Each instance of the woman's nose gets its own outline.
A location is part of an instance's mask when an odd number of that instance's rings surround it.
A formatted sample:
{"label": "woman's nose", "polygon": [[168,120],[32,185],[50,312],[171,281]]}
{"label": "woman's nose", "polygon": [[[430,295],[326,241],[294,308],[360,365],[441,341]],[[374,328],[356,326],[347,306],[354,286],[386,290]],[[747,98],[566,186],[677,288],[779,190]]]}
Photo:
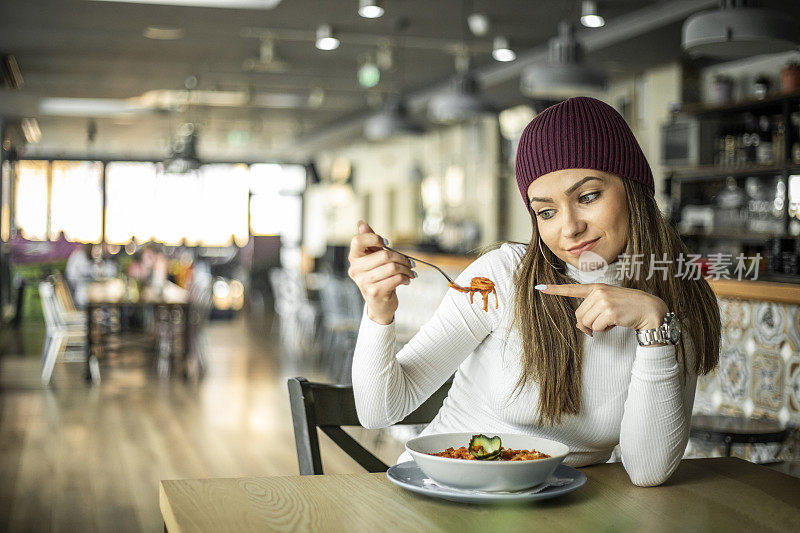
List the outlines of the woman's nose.
{"label": "woman's nose", "polygon": [[586,222],[580,216],[580,215],[573,210],[567,209],[564,214],[562,230],[562,236],[567,237],[578,235],[585,231],[586,227]]}

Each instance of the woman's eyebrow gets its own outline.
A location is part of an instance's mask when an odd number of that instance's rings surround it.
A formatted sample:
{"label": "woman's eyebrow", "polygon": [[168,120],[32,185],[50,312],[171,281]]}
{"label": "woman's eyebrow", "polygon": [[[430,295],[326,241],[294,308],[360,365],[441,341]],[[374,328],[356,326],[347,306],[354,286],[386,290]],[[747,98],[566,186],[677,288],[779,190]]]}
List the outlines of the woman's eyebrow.
{"label": "woman's eyebrow", "polygon": [[[567,189],[565,192],[568,195],[572,193],[582,185],[588,181],[592,180],[603,181],[601,178],[593,176],[587,176],[577,182]],[[552,198],[536,197],[531,197],[529,203],[532,203],[536,201],[541,202],[553,202]]]}

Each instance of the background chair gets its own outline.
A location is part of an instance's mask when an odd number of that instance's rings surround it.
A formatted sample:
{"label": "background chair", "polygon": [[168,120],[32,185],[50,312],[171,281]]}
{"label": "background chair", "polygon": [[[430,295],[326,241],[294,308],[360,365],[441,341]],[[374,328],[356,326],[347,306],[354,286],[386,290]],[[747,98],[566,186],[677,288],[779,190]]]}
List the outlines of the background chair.
{"label": "background chair", "polygon": [[279,319],[278,323],[273,322],[273,334],[275,325],[280,326],[280,338],[283,346],[297,353],[310,349],[313,345],[316,335],[316,326],[319,314],[318,308],[309,300],[306,286],[302,277],[298,272],[282,268],[274,268],[269,271],[269,279],[275,300],[275,310]]}
{"label": "background chair", "polygon": [[[42,359],[42,381],[44,385],[49,385],[55,365],[59,356],[63,353],[68,361],[86,361],[85,345],[87,336],[87,330],[85,322],[68,322],[65,318],[63,309],[57,298],[53,279],[48,279],[39,283],[39,290],[46,327],[46,335],[43,348]],[[99,381],[99,368],[94,359],[89,366],[93,381]]]}
{"label": "background chair", "polygon": [[[341,426],[360,426],[356,411],[352,386],[312,383],[301,377],[288,379],[290,401],[300,474],[305,475],[318,475],[323,473],[317,430],[319,428],[360,465],[369,472],[385,472],[389,467],[343,430]],[[453,382],[448,381],[417,409],[398,424],[427,424],[435,417],[442,405]]]}
{"label": "background chair", "polygon": [[69,288],[67,283],[63,276],[60,272],[55,271],[52,276],[48,277],[48,281],[52,283],[54,291],[56,304],[59,306],[58,311],[64,322],[69,327],[86,327],[86,313],[76,308]]}
{"label": "background chair", "polygon": [[188,361],[186,361],[185,372],[189,377],[199,377],[203,375],[207,367],[207,349],[208,343],[205,330],[212,303],[212,289],[209,278],[197,278],[189,290],[189,315],[186,325],[189,329],[187,353]]}
{"label": "background chair", "polygon": [[331,274],[318,274],[319,282],[319,292],[322,315],[322,337],[320,343],[321,363],[323,368],[335,382],[348,384],[351,380],[351,372],[352,358],[363,312],[364,302],[357,287],[350,279],[337,277]]}

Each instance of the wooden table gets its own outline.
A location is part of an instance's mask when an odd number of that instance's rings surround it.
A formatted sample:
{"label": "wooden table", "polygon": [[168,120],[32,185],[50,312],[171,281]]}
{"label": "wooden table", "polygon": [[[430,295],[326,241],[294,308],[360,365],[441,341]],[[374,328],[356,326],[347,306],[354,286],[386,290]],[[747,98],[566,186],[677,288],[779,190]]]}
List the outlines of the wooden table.
{"label": "wooden table", "polygon": [[512,506],[494,506],[462,504],[429,498],[409,492],[390,483],[384,474],[363,474],[162,481],[160,485],[160,506],[166,529],[172,533],[202,531],[389,531],[649,531],[788,531],[800,525],[800,480],[736,458],[685,459],[667,483],[658,487],[643,488],[632,485],[620,462],[582,468],[589,481],[575,492],[551,500]]}
{"label": "wooden table", "polygon": [[113,279],[90,283],[87,289],[86,321],[87,327],[86,357],[87,363],[87,377],[94,381],[99,380],[99,366],[95,348],[104,345],[104,333],[102,329],[96,330],[96,315],[105,310],[113,309],[118,311],[123,308],[137,308],[152,307],[156,326],[155,337],[155,349],[157,356],[157,367],[160,374],[169,375],[172,365],[169,351],[166,347],[176,335],[174,321],[170,319],[174,311],[179,315],[182,326],[183,346],[179,356],[181,361],[186,363],[189,340],[189,333],[187,321],[189,314],[189,300],[187,291],[168,281],[163,291],[155,292],[146,287],[140,296],[130,299],[124,298],[124,285],[121,279]]}

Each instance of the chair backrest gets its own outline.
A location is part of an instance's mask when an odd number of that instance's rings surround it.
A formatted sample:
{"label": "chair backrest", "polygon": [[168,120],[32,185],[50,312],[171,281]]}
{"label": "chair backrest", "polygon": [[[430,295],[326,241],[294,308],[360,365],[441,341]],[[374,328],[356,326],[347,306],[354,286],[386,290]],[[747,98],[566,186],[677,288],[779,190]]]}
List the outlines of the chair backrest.
{"label": "chair backrest", "polygon": [[190,317],[189,324],[198,331],[202,329],[205,325],[209,316],[212,303],[212,288],[209,279],[201,278],[194,281],[189,290],[188,300],[190,305]]}
{"label": "chair backrest", "polygon": [[275,311],[280,316],[286,316],[291,315],[297,311],[308,299],[305,285],[300,274],[289,269],[275,267],[269,271],[269,278],[275,301]]}
{"label": "chair backrest", "polygon": [[51,280],[46,280],[39,283],[39,293],[47,330],[53,331],[66,328],[65,323],[61,312],[60,306],[56,300],[54,285]]}
{"label": "chair backrest", "polygon": [[[323,473],[317,430],[319,428],[353,459],[369,472],[385,472],[389,467],[344,431],[341,426],[360,426],[356,411],[352,386],[308,382],[305,378],[297,377],[288,379],[290,401],[300,474],[305,475],[318,475]],[[441,407],[453,382],[448,381],[417,409],[398,424],[423,424],[431,422]]]}
{"label": "chair backrest", "polygon": [[360,323],[363,310],[363,300],[357,286],[349,279],[341,278],[328,274],[320,274],[320,286],[319,293],[324,322],[330,327],[336,327],[342,324],[356,324]]}
{"label": "chair backrest", "polygon": [[66,281],[61,273],[56,271],[53,275],[53,283],[57,300],[63,311],[68,312],[75,312],[76,310],[73,299]]}

